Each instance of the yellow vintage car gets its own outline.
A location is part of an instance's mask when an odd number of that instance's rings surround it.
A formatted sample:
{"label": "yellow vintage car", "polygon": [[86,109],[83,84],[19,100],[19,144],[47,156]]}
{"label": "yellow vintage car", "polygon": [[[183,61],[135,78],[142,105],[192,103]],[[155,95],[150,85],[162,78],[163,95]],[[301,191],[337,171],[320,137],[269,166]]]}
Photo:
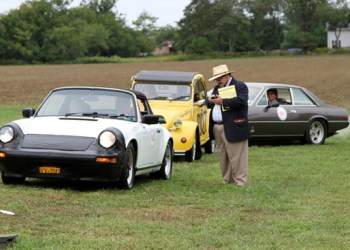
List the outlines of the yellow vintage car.
{"label": "yellow vintage car", "polygon": [[202,155],[202,147],[204,147],[206,153],[213,153],[215,145],[214,141],[210,139],[209,132],[209,125],[210,109],[207,109],[204,101],[207,96],[207,89],[205,80],[202,74],[195,72],[163,71],[148,71],[144,70],[132,77],[132,90],[140,91],[146,95],[152,110],[154,114],[162,114],[165,118],[167,124],[163,124],[170,132],[174,140],[174,156],[184,156],[186,161],[190,162],[200,159]]}

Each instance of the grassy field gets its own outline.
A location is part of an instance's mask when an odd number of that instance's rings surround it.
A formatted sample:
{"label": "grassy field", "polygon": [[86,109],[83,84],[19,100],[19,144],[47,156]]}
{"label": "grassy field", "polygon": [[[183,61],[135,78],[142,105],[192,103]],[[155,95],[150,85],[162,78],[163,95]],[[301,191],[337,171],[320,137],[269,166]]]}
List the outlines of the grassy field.
{"label": "grassy field", "polygon": [[[173,179],[166,181],[150,179],[146,176],[137,178],[133,190],[125,191],[106,184],[50,181],[30,179],[22,186],[5,186],[0,182],[0,209],[12,211],[16,216],[0,214],[0,234],[18,234],[14,249],[211,249],[349,249],[350,243],[350,154],[350,128],[327,140],[323,146],[300,145],[268,146],[254,146],[249,148],[249,184],[243,188],[223,184],[220,175],[217,154],[204,155],[201,160],[190,164],[180,161],[174,163]],[[88,85],[129,87],[130,76],[143,69],[199,71],[210,78],[212,66],[224,63],[237,72],[237,78],[246,81],[282,82],[306,86],[328,103],[350,108],[349,98],[350,92],[350,56],[317,56],[310,57],[271,58],[199,61],[195,62],[89,65],[12,66],[0,67],[0,124],[19,118],[23,107],[37,106],[51,88],[69,85]]]}
{"label": "grassy field", "polygon": [[349,160],[350,140],[348,136],[337,135],[322,146],[295,145],[285,146],[252,146],[249,151],[249,184],[243,188],[223,184],[220,176],[217,155],[204,155],[202,160],[190,164],[183,162],[174,162],[173,178],[169,181],[155,180],[145,177],[137,178],[134,187],[131,191],[125,191],[101,184],[85,184],[73,182],[46,181],[31,179],[23,186],[5,186],[0,183],[0,208],[15,212],[16,216],[0,215],[0,233],[13,233],[18,234],[14,248],[19,249],[349,249],[350,243],[350,181]]}

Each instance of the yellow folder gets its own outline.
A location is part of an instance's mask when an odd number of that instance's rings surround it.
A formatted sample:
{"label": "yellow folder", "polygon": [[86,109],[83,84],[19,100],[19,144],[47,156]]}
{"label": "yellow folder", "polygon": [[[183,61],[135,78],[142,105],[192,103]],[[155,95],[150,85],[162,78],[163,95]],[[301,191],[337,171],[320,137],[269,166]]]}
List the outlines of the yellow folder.
{"label": "yellow folder", "polygon": [[[234,85],[226,87],[223,88],[220,88],[218,89],[219,95],[222,99],[233,98],[237,96],[236,89]],[[222,105],[222,111],[226,111],[230,109],[225,109]]]}

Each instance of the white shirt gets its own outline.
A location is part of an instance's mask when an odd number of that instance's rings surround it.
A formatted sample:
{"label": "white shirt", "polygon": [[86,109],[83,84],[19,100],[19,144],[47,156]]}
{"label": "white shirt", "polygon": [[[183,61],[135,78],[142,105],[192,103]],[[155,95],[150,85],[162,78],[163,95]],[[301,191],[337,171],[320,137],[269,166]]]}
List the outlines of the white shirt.
{"label": "white shirt", "polygon": [[214,122],[222,122],[222,118],[221,105],[219,105],[215,104],[212,110],[213,113],[212,116]]}

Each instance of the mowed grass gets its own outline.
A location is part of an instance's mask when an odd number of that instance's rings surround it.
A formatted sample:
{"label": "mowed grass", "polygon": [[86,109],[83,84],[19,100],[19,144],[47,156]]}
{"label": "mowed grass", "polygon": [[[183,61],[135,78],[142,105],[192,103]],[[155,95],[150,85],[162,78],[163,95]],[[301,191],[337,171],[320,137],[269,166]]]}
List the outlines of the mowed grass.
{"label": "mowed grass", "polygon": [[299,145],[277,146],[254,146],[249,148],[249,184],[243,188],[221,184],[217,154],[203,155],[203,159],[190,164],[180,161],[174,162],[173,177],[170,181],[155,180],[146,176],[137,178],[134,188],[129,191],[121,190],[107,184],[52,181],[30,179],[22,186],[6,186],[0,183],[0,208],[16,212],[15,216],[0,214],[0,233],[10,233],[19,234],[13,249],[349,249],[350,243],[350,181],[349,156],[350,138],[345,133],[327,140],[325,145],[319,146]]}
{"label": "mowed grass", "polygon": [[[5,186],[0,182],[0,208],[14,212],[15,216],[0,214],[0,234],[18,234],[13,249],[349,249],[350,243],[350,155],[350,128],[331,138],[327,139],[325,145],[317,146],[306,145],[256,146],[249,147],[249,184],[243,188],[222,184],[217,154],[208,155],[204,154],[202,159],[191,164],[181,161],[174,162],[173,177],[170,181],[155,180],[145,176],[136,179],[135,187],[131,191],[120,190],[108,184],[55,181],[28,179],[24,186]],[[317,56],[311,57],[270,58],[198,61],[194,62],[87,65],[0,66],[0,125],[21,117],[21,110],[25,107],[37,107],[49,91],[55,87],[70,85],[91,85],[130,88],[130,76],[143,69],[198,71],[204,73],[207,78],[211,76],[211,67],[225,62],[234,70],[237,78],[246,81],[260,81],[292,83],[307,87],[329,103],[350,109],[349,98],[350,93],[349,56]]]}

